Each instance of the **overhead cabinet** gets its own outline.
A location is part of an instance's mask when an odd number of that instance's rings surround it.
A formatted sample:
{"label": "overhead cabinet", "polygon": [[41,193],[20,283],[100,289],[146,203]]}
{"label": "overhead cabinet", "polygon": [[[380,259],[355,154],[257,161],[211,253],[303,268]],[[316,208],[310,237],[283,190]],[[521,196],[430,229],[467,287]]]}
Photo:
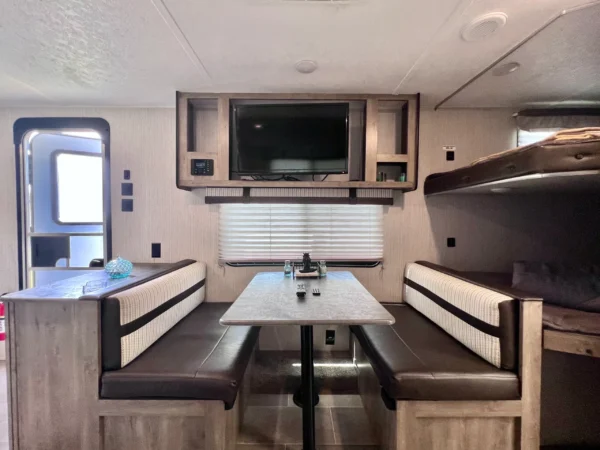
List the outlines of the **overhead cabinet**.
{"label": "overhead cabinet", "polygon": [[[177,92],[177,186],[182,189],[231,187],[268,188],[381,188],[407,191],[416,189],[418,143],[419,94],[402,96],[350,94],[346,95],[296,94],[214,94]],[[306,155],[294,160],[294,152],[302,152],[302,137],[311,134],[310,121],[290,116],[289,111],[322,111],[316,114],[314,133],[326,139],[327,129],[320,120],[327,120],[328,111],[335,111],[336,104],[347,114],[340,119],[345,129],[341,129],[345,142],[333,139],[331,145],[343,146],[345,160],[342,165],[324,161],[323,151],[329,151],[329,147],[321,142],[320,153],[312,159]],[[251,139],[240,124],[240,109],[253,109],[272,106],[275,123],[289,121],[287,126],[303,130],[289,145],[270,146],[259,138],[248,144]],[[240,133],[243,139],[254,154],[245,157],[256,158],[278,151],[285,155],[278,160],[265,156],[265,167],[272,167],[273,173],[259,173],[240,170],[240,158],[244,159],[239,142]],[[263,125],[260,120],[253,124],[257,133],[268,133],[270,124]],[[328,164],[338,168],[328,172]]]}

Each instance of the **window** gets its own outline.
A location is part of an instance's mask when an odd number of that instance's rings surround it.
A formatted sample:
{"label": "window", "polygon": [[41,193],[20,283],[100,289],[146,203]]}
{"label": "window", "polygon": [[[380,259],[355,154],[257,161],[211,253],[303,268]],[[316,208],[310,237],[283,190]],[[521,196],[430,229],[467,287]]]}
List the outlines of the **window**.
{"label": "window", "polygon": [[383,207],[375,205],[328,205],[306,204],[222,204],[220,208],[219,258],[223,262],[281,262],[287,259],[301,261],[303,252],[310,252],[312,260],[374,262],[383,259],[383,233],[382,229]]}
{"label": "window", "polygon": [[518,129],[517,138],[519,147],[529,145],[540,141],[545,139],[549,137],[558,131],[558,129],[529,131]]}
{"label": "window", "polygon": [[101,224],[103,220],[103,193],[102,156],[94,154],[86,154],[61,151],[56,151],[54,155],[54,174],[56,182],[54,184],[54,221],[63,224]]}

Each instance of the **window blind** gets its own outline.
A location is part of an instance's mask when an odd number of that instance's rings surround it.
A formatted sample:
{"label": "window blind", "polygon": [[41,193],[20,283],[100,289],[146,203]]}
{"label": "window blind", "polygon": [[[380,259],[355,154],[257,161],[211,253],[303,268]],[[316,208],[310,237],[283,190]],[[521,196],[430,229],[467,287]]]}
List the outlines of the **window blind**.
{"label": "window blind", "polygon": [[376,205],[333,205],[311,204],[222,204],[220,208],[219,241],[219,259],[223,262],[277,262],[287,260],[301,260],[303,252],[310,252],[312,260],[341,261],[380,261],[383,256],[383,232],[382,227],[383,207]]}

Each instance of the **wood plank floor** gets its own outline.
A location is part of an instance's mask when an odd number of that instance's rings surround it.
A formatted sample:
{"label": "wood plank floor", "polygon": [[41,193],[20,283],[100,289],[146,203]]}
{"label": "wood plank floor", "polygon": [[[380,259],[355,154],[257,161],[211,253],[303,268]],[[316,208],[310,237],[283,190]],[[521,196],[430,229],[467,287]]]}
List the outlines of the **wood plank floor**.
{"label": "wood plank floor", "polygon": [[[301,409],[291,403],[291,396],[278,396],[278,403],[268,398],[277,396],[260,396],[251,396],[238,439],[238,450],[300,450],[302,446],[302,426]],[[323,395],[319,405],[316,409],[316,441],[319,450],[375,450],[379,448],[369,427],[367,418],[358,396],[348,396]]]}

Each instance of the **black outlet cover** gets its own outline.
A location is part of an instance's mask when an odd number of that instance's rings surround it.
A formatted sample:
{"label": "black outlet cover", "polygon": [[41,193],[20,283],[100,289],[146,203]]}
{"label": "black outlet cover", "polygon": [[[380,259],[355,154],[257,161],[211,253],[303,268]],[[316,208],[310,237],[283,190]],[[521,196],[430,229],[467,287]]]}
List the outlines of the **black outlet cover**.
{"label": "black outlet cover", "polygon": [[326,337],[325,341],[326,345],[334,345],[335,343],[335,330],[326,330]]}
{"label": "black outlet cover", "polygon": [[121,195],[126,196],[133,196],[133,183],[121,183]]}
{"label": "black outlet cover", "polygon": [[161,256],[161,244],[159,243],[152,243],[151,246],[151,257],[154,258],[160,258]]}
{"label": "black outlet cover", "polygon": [[121,210],[123,212],[133,212],[133,199],[122,199],[122,203]]}
{"label": "black outlet cover", "polygon": [[447,247],[456,247],[456,239],[454,237],[451,237],[447,238]]}
{"label": "black outlet cover", "polygon": [[455,159],[455,152],[453,151],[447,151],[446,154],[446,160],[449,161],[454,161]]}

